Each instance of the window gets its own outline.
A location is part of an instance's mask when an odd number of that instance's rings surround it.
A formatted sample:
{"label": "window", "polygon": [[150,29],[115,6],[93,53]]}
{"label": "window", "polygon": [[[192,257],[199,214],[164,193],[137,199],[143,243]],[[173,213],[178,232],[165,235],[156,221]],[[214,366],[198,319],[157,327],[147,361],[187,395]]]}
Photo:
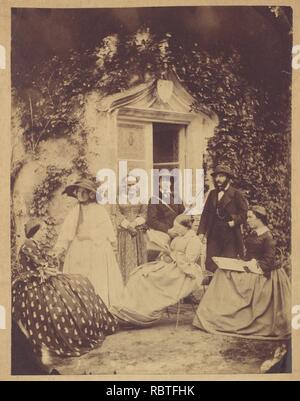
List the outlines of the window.
{"label": "window", "polygon": [[153,165],[154,169],[169,169],[180,168],[180,159],[179,144],[180,132],[182,129],[182,125],[170,124],[157,124],[153,124]]}

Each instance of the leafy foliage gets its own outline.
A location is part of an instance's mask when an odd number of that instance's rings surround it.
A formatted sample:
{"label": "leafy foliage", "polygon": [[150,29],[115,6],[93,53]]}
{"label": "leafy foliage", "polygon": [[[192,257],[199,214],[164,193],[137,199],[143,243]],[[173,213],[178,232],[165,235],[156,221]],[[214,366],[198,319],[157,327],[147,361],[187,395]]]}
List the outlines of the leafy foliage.
{"label": "leafy foliage", "polygon": [[55,191],[61,187],[63,177],[64,177],[72,172],[69,170],[63,169],[59,169],[54,166],[48,166],[46,176],[42,183],[36,188],[33,195],[33,199],[32,206],[30,210],[30,215],[37,217],[47,217],[48,213],[48,205],[52,198]]}
{"label": "leafy foliage", "polygon": [[[194,96],[196,100],[194,107],[205,111],[214,111],[218,116],[220,121],[215,137],[209,142],[209,151],[211,167],[221,161],[230,164],[236,171],[236,185],[244,191],[250,204],[261,204],[267,207],[270,217],[270,225],[274,232],[279,247],[283,249],[285,255],[290,249],[290,133],[291,111],[290,76],[285,77],[284,90],[274,95],[271,88],[256,86],[248,80],[245,71],[246,67],[237,51],[212,53],[204,50],[190,37],[174,37],[169,33],[158,35],[145,28],[132,35],[122,36],[113,35],[104,39],[97,48],[81,54],[72,52],[64,58],[54,57],[42,66],[36,67],[34,81],[27,76],[28,88],[19,88],[18,93],[27,105],[27,112],[23,114],[24,137],[28,151],[37,152],[40,141],[52,137],[65,135],[71,138],[80,125],[86,94],[93,90],[99,90],[103,96],[125,90],[148,79],[163,78],[170,68],[174,68],[183,83]],[[52,166],[44,183],[37,188],[34,197],[34,214],[41,216],[47,215],[47,204],[54,190],[60,185],[62,172],[57,171]],[[73,162],[75,167],[85,175],[89,174],[83,150]]]}
{"label": "leafy foliage", "polygon": [[51,249],[57,236],[55,228],[56,223],[54,218],[50,215],[49,210],[49,204],[53,197],[56,190],[58,190],[61,186],[65,177],[71,174],[71,170],[63,169],[56,168],[55,166],[49,166],[47,169],[46,176],[42,183],[38,185],[34,192],[33,197],[32,205],[30,210],[30,214],[32,217],[36,217],[43,220],[47,226],[47,231],[45,240],[43,244],[46,251]]}

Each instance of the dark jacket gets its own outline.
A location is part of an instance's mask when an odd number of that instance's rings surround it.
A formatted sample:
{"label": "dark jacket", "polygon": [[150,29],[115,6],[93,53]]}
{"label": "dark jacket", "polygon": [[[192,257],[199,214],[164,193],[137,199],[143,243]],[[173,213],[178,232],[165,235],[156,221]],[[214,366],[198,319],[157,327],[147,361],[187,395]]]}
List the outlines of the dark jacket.
{"label": "dark jacket", "polygon": [[269,276],[270,272],[277,269],[282,267],[276,263],[276,244],[274,239],[270,231],[269,231],[259,236],[254,233],[249,236],[245,241],[246,249],[246,254],[245,259],[247,260],[256,259],[259,265],[267,277]]}
{"label": "dark jacket", "polygon": [[169,207],[161,202],[158,204],[153,204],[153,198],[151,198],[149,202],[147,220],[147,224],[149,228],[167,233],[169,229],[173,228],[174,221],[177,216],[185,212],[185,208],[182,203],[180,204],[174,204],[174,200],[172,197]]}
{"label": "dark jacket", "polygon": [[[244,252],[243,240],[241,226],[246,223],[247,220],[248,204],[242,193],[233,187],[231,185],[224,195],[220,202],[218,202],[218,192],[216,189],[211,191],[209,195],[203,210],[198,231],[198,235],[203,234],[207,236],[209,241],[210,236],[213,235],[215,226],[217,222],[217,207],[221,212],[222,216],[224,216],[224,224],[226,224],[230,221],[234,221],[235,225],[232,229],[234,231],[239,253],[241,256]],[[222,240],[221,236],[219,239]]]}

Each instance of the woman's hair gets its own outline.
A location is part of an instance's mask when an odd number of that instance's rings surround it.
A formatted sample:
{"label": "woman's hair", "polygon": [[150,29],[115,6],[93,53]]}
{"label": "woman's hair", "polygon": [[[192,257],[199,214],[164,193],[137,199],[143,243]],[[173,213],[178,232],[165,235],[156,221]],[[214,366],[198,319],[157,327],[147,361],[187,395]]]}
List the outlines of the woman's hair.
{"label": "woman's hair", "polygon": [[25,234],[27,239],[30,239],[34,237],[36,233],[40,230],[41,226],[41,223],[35,219],[33,219],[29,221],[25,224]]}
{"label": "woman's hair", "polygon": [[191,217],[189,216],[185,216],[187,217],[183,219],[178,223],[185,227],[189,229],[192,229],[194,221],[195,220]]}
{"label": "woman's hair", "polygon": [[[97,198],[96,193],[95,193],[92,191],[86,188],[81,188],[84,189],[88,194],[89,198],[88,202],[91,203],[93,203],[97,201]],[[79,188],[78,188],[75,190],[76,198],[78,198],[78,192]]]}
{"label": "woman's hair", "polygon": [[259,220],[261,220],[262,223],[267,226],[268,224],[268,217],[265,215],[261,214],[257,211],[256,210],[250,209]]}
{"label": "woman's hair", "polygon": [[98,200],[97,199],[96,193],[95,193],[91,191],[89,191],[89,201],[90,203],[94,203]]}

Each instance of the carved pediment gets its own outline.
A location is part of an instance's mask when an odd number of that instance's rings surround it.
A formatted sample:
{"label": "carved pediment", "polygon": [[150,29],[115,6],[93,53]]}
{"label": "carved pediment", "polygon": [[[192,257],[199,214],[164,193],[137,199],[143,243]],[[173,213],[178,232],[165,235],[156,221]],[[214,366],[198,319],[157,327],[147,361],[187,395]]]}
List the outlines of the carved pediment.
{"label": "carved pediment", "polygon": [[195,113],[193,110],[193,106],[196,102],[192,95],[184,88],[175,72],[171,71],[166,77],[165,79],[156,80],[152,80],[146,83],[138,85],[124,92],[103,98],[98,105],[98,110],[104,112],[110,112],[122,109],[122,108],[131,109],[140,109],[152,111],[156,110],[170,112],[190,114],[203,114],[204,117],[208,117],[211,119],[216,119],[216,116],[208,111],[203,106],[203,111]]}

